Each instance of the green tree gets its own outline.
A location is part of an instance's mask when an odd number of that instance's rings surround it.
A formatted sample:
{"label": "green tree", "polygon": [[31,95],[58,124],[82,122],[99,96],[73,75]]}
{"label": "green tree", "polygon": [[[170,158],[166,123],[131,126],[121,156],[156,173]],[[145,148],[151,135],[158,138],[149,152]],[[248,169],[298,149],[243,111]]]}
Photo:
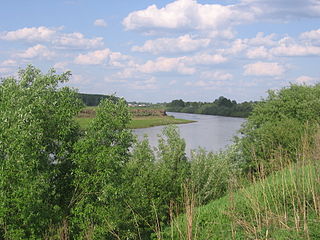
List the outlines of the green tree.
{"label": "green tree", "polygon": [[158,159],[156,163],[156,167],[157,177],[156,182],[158,183],[159,195],[157,209],[161,218],[162,216],[161,222],[165,223],[169,223],[169,211],[173,204],[177,207],[178,213],[182,211],[183,199],[183,185],[187,182],[189,174],[190,166],[186,156],[185,149],[185,141],[181,138],[177,126],[169,126],[164,128],[159,140],[157,155]]}
{"label": "green tree", "polygon": [[[268,171],[268,167],[272,162],[273,156],[280,148],[294,160],[301,149],[299,144],[303,135],[311,131],[314,125],[320,123],[320,85],[310,86],[302,85],[291,85],[290,87],[284,88],[278,91],[269,91],[269,96],[264,100],[256,104],[251,115],[244,126],[240,131],[245,135],[241,141],[242,145],[242,150],[247,160],[247,171],[258,171],[261,165],[265,166],[264,171]],[[280,165],[285,163],[277,163]]]}
{"label": "green tree", "polygon": [[74,91],[67,87],[59,88],[59,84],[66,82],[70,75],[69,71],[58,76],[53,69],[46,74],[42,74],[41,71],[32,66],[28,66],[25,70],[20,70],[17,79],[11,77],[2,79],[0,86],[0,204],[0,239],[42,239],[50,227],[59,225],[68,214],[67,207],[70,199],[71,167],[70,157],[72,153],[72,144],[77,141],[80,131],[72,118],[80,111],[81,105]]}
{"label": "green tree", "polygon": [[73,217],[72,220],[74,237],[77,239],[109,239],[117,235],[121,235],[121,230],[127,228],[120,226],[126,222],[123,216],[127,216],[127,208],[125,204],[124,177],[125,167],[129,159],[130,155],[129,149],[133,141],[133,135],[126,127],[130,120],[130,116],[126,102],[122,99],[115,102],[105,99],[100,104],[95,117],[92,121],[84,137],[75,144],[75,153],[73,157],[75,167],[73,173],[75,177],[73,184],[76,190],[74,197]]}

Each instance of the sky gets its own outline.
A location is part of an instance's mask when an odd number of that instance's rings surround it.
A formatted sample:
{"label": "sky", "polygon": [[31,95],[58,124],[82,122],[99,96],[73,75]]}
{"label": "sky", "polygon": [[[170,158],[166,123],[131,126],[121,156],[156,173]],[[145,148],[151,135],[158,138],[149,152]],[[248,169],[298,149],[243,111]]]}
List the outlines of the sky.
{"label": "sky", "polygon": [[18,70],[31,64],[45,72],[54,67],[58,73],[71,71],[72,76],[67,84],[83,93],[112,94],[125,98],[129,101],[155,102],[168,102],[175,99],[182,99],[186,101],[212,101],[221,95],[239,102],[266,98],[268,89],[278,89],[295,84],[314,84],[320,81],[320,0],[136,0],[53,0],[2,0],[0,10],[0,77],[16,76]]}

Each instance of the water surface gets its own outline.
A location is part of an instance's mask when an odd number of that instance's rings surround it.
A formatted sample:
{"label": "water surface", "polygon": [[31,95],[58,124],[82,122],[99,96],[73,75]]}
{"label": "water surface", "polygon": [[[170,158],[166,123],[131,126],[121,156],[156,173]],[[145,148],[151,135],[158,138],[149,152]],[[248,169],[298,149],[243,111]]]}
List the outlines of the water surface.
{"label": "water surface", "polygon": [[[237,133],[241,126],[241,124],[245,122],[245,119],[239,118],[216,116],[209,115],[195,114],[179,113],[167,112],[167,114],[175,117],[176,118],[191,120],[197,121],[197,122],[186,124],[179,124],[180,133],[181,137],[185,139],[186,143],[186,152],[189,156],[190,150],[202,147],[209,151],[217,152],[217,151],[222,150],[227,146],[232,143],[233,138]],[[158,126],[156,127],[147,128],[139,129],[135,129],[134,132],[138,137],[139,139],[143,139],[144,134],[148,135],[150,144],[152,147],[157,146],[158,140],[158,134],[160,134],[164,126]]]}

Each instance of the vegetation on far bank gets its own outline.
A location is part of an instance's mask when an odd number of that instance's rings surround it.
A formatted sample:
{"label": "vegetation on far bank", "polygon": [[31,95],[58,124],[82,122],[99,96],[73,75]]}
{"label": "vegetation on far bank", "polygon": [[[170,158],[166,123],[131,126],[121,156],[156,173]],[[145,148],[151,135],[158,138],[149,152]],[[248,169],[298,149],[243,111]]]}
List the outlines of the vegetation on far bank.
{"label": "vegetation on far bank", "polygon": [[[238,117],[247,118],[252,111],[254,106],[257,102],[252,101],[248,102],[237,103],[235,100],[231,100],[222,96],[212,102],[185,102],[182,100],[174,100],[169,103],[157,103],[157,104],[138,102],[127,102],[131,109],[144,109],[149,110],[162,109],[171,112],[193,113],[198,114],[216,115],[221,116]],[[118,97],[113,96],[94,94],[88,94],[80,93],[79,96],[86,106],[98,106],[101,100],[106,99],[114,100]]]}
{"label": "vegetation on far bank", "polygon": [[[171,116],[167,116],[163,109],[158,109],[138,107],[132,108],[130,106],[129,110],[132,115],[132,119],[127,126],[129,129],[144,128],[163,125],[178,124],[182,124],[191,123],[195,121],[181,119],[177,119]],[[96,107],[86,107],[81,110],[76,119],[82,129],[87,129],[90,123],[95,116]]]}
{"label": "vegetation on far bank", "polygon": [[75,120],[83,106],[75,90],[59,86],[70,78],[70,73],[57,74],[51,69],[46,75],[31,65],[19,72],[17,79],[9,77],[1,80],[0,91],[0,239],[12,240],[25,239],[84,239],[88,240],[99,239],[278,239],[319,239],[320,207],[319,163],[320,135],[320,86],[291,85],[276,91],[270,91],[267,98],[256,104],[241,131],[243,136],[225,151],[218,153],[207,152],[203,149],[196,149],[189,159],[185,153],[185,143],[176,127],[170,126],[163,129],[157,148],[151,148],[147,138],[139,142],[127,127],[132,117],[127,102],[122,98],[103,99],[95,110],[95,115],[84,132]]}
{"label": "vegetation on far bank", "polygon": [[191,113],[202,114],[213,115],[233,117],[240,117],[245,118],[249,116],[253,109],[255,102],[248,102],[238,103],[234,100],[230,100],[222,96],[212,102],[185,102],[182,100],[174,100],[166,104],[166,110],[170,112],[176,112]]}
{"label": "vegetation on far bank", "polygon": [[[183,124],[190,123],[194,122],[194,121],[182,119],[177,119],[171,116],[164,116],[160,117],[154,116],[149,116],[145,117],[135,117],[129,122],[127,127],[130,129],[145,128],[157,126],[175,124]],[[87,129],[89,125],[92,120],[92,118],[76,118],[76,120],[79,124],[82,129]]]}

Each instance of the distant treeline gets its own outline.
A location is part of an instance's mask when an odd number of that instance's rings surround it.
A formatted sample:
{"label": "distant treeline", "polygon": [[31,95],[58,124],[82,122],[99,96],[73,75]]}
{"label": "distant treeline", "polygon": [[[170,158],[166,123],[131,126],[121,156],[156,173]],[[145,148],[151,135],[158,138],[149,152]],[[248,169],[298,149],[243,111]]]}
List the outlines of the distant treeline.
{"label": "distant treeline", "polygon": [[91,94],[79,93],[79,96],[82,101],[83,101],[86,106],[98,106],[101,100],[106,99],[117,100],[118,98],[112,95],[93,94]]}
{"label": "distant treeline", "polygon": [[238,103],[234,100],[230,100],[222,96],[212,102],[185,102],[182,100],[174,100],[166,105],[166,111],[172,112],[195,113],[200,114],[217,115],[221,116],[240,117],[248,117],[252,111],[253,107],[256,102],[251,102],[253,101],[248,102]]}

